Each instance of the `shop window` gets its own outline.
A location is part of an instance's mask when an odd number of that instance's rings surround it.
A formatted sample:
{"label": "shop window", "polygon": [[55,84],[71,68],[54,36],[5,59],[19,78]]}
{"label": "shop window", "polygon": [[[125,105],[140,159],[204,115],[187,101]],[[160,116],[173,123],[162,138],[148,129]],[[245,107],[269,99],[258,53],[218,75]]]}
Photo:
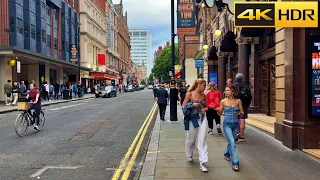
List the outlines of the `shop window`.
{"label": "shop window", "polygon": [[35,25],[31,24],[31,37],[32,39],[36,39],[36,30]]}
{"label": "shop window", "polygon": [[46,31],[44,30],[42,30],[42,43],[46,43]]}

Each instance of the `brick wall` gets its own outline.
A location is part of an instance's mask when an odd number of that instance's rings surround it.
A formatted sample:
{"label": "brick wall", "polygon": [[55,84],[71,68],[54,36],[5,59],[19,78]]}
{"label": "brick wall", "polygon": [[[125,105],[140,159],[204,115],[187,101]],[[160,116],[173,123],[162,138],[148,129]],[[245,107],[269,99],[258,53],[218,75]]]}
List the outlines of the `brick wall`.
{"label": "brick wall", "polygon": [[0,2],[0,21],[3,26],[0,29],[0,46],[9,46],[9,34],[6,30],[10,29],[9,28],[9,24],[8,23],[9,19],[8,14],[8,2],[7,0]]}

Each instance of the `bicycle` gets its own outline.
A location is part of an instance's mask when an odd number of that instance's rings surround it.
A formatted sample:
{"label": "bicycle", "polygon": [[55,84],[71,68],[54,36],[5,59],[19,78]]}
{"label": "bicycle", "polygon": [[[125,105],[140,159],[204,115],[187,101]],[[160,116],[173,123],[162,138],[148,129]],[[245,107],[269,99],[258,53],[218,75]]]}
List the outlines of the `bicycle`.
{"label": "bicycle", "polygon": [[[31,113],[30,114],[28,110],[31,103],[25,102],[18,102],[18,110],[23,111],[16,119],[14,125],[16,134],[20,137],[24,136],[26,134],[27,130],[28,127],[33,125],[35,122],[35,110],[30,110]],[[45,121],[45,113],[43,109],[40,110],[39,123],[37,131],[42,131],[44,127]]]}

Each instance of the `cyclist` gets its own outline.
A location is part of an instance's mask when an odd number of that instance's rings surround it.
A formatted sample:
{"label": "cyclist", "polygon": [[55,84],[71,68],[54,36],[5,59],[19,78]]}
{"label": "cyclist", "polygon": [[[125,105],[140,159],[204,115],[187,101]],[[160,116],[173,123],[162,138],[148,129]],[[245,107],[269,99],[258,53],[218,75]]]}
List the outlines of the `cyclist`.
{"label": "cyclist", "polygon": [[40,92],[36,87],[34,83],[31,83],[30,86],[30,90],[27,95],[26,99],[30,102],[32,102],[31,107],[29,110],[29,112],[31,115],[30,110],[33,109],[35,110],[35,120],[34,129],[38,131],[39,119],[41,107]]}

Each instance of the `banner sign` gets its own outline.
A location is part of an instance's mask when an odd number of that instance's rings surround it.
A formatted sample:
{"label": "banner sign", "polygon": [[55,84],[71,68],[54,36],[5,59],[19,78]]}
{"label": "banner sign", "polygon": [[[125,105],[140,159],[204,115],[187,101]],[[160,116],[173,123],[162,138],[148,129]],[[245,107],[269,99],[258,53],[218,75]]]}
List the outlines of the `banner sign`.
{"label": "banner sign", "polygon": [[72,44],[71,51],[71,57],[70,61],[73,62],[78,62],[78,58],[77,55],[78,51],[77,53],[77,48],[75,44]]}
{"label": "banner sign", "polygon": [[199,60],[195,60],[195,67],[198,68],[203,68],[204,66],[204,60],[202,59],[197,59]]}
{"label": "banner sign", "polygon": [[209,82],[212,82],[216,84],[214,85],[218,85],[217,73],[209,73]]}
{"label": "banner sign", "polygon": [[106,64],[106,54],[100,54],[96,55],[98,56],[98,65],[105,66]]}
{"label": "banner sign", "polygon": [[310,87],[311,92],[309,92],[311,95],[311,105],[311,115],[314,116],[320,116],[320,35],[311,35],[311,62],[313,63],[309,63],[309,66],[311,66],[311,71],[310,76],[311,74],[311,80],[310,85],[311,83],[311,89]]}
{"label": "banner sign", "polygon": [[195,11],[196,7],[195,4],[195,0],[177,0],[177,6],[178,10],[177,17],[177,34],[180,35],[185,35],[187,34],[191,35],[196,33],[195,16],[196,15]]}

